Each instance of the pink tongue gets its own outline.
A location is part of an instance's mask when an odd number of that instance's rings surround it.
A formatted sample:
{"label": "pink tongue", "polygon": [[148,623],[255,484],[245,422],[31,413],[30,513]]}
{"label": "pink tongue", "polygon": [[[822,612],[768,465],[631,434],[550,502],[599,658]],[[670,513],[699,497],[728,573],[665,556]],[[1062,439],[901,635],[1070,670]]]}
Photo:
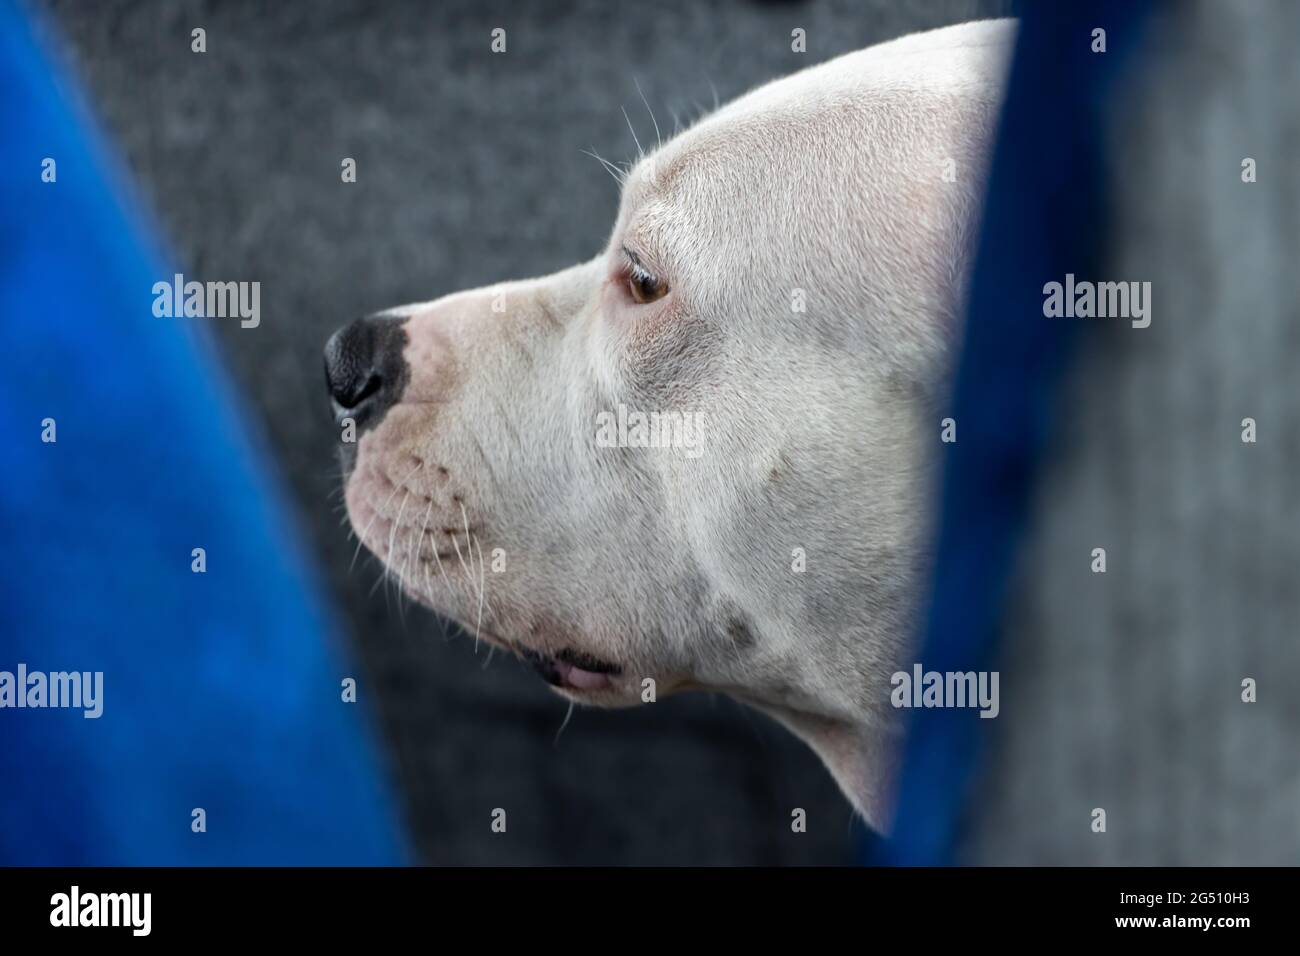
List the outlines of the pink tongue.
{"label": "pink tongue", "polygon": [[563,675],[565,682],[578,689],[585,690],[593,690],[602,688],[610,684],[608,675],[585,670],[571,665],[563,665],[565,669]]}

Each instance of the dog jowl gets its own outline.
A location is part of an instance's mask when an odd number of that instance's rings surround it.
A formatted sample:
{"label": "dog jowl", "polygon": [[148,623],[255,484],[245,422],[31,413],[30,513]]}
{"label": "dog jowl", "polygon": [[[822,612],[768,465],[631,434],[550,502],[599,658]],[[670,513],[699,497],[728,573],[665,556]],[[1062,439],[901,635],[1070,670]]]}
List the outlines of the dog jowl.
{"label": "dog jowl", "polygon": [[623,181],[620,207],[605,247],[594,258],[556,273],[383,311],[341,329],[326,347],[327,378],[336,416],[357,440],[346,445],[346,505],[355,533],[411,596],[529,663],[562,695],[584,704],[636,705],[677,690],[723,691],[774,716],[816,749],[855,806],[876,826],[887,825],[889,781],[900,728],[889,679],[905,661],[925,563],[926,509],[948,354],[961,301],[983,167],[1014,27],[993,21],[920,34],[837,59],[760,88],[708,116],[638,161]]}

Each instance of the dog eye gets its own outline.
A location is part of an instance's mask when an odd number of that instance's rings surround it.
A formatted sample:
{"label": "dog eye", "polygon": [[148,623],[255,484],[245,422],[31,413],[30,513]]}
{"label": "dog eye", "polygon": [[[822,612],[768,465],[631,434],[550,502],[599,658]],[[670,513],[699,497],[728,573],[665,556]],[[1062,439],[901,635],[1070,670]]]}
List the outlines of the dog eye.
{"label": "dog eye", "polygon": [[622,249],[626,265],[624,281],[629,295],[636,304],[647,304],[662,298],[669,292],[669,285],[655,276],[645,266],[639,256],[625,245]]}
{"label": "dog eye", "polygon": [[638,304],[646,304],[662,298],[668,293],[669,289],[667,283],[642,270],[634,270],[628,275],[627,284],[629,293],[634,301]]}

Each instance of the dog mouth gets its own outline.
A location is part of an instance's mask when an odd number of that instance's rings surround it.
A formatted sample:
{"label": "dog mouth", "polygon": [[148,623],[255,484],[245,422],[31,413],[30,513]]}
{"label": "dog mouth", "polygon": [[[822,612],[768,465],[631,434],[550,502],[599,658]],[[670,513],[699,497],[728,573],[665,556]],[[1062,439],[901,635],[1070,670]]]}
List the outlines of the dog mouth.
{"label": "dog mouth", "polygon": [[550,685],[562,690],[587,693],[608,689],[614,685],[614,679],[622,674],[622,667],[587,654],[569,649],[564,649],[553,655],[527,649],[520,651],[524,660]]}

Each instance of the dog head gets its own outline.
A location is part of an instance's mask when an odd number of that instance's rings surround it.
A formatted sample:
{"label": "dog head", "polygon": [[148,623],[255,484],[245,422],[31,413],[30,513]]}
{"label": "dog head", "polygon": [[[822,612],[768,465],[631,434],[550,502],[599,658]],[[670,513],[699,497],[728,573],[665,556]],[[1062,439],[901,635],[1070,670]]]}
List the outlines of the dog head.
{"label": "dog head", "polygon": [[897,728],[888,679],[902,658],[917,602],[940,397],[1010,26],[989,22],[918,35],[835,60],[751,92],[641,158],[623,179],[620,209],[605,248],[591,260],[549,276],[469,291],[359,319],[330,339],[325,360],[336,413],[359,436],[349,456],[345,503],[357,535],[412,597],[529,661],[561,694],[583,703],[633,706],[687,688],[727,692],[776,716],[817,749],[857,808],[880,824]]}

